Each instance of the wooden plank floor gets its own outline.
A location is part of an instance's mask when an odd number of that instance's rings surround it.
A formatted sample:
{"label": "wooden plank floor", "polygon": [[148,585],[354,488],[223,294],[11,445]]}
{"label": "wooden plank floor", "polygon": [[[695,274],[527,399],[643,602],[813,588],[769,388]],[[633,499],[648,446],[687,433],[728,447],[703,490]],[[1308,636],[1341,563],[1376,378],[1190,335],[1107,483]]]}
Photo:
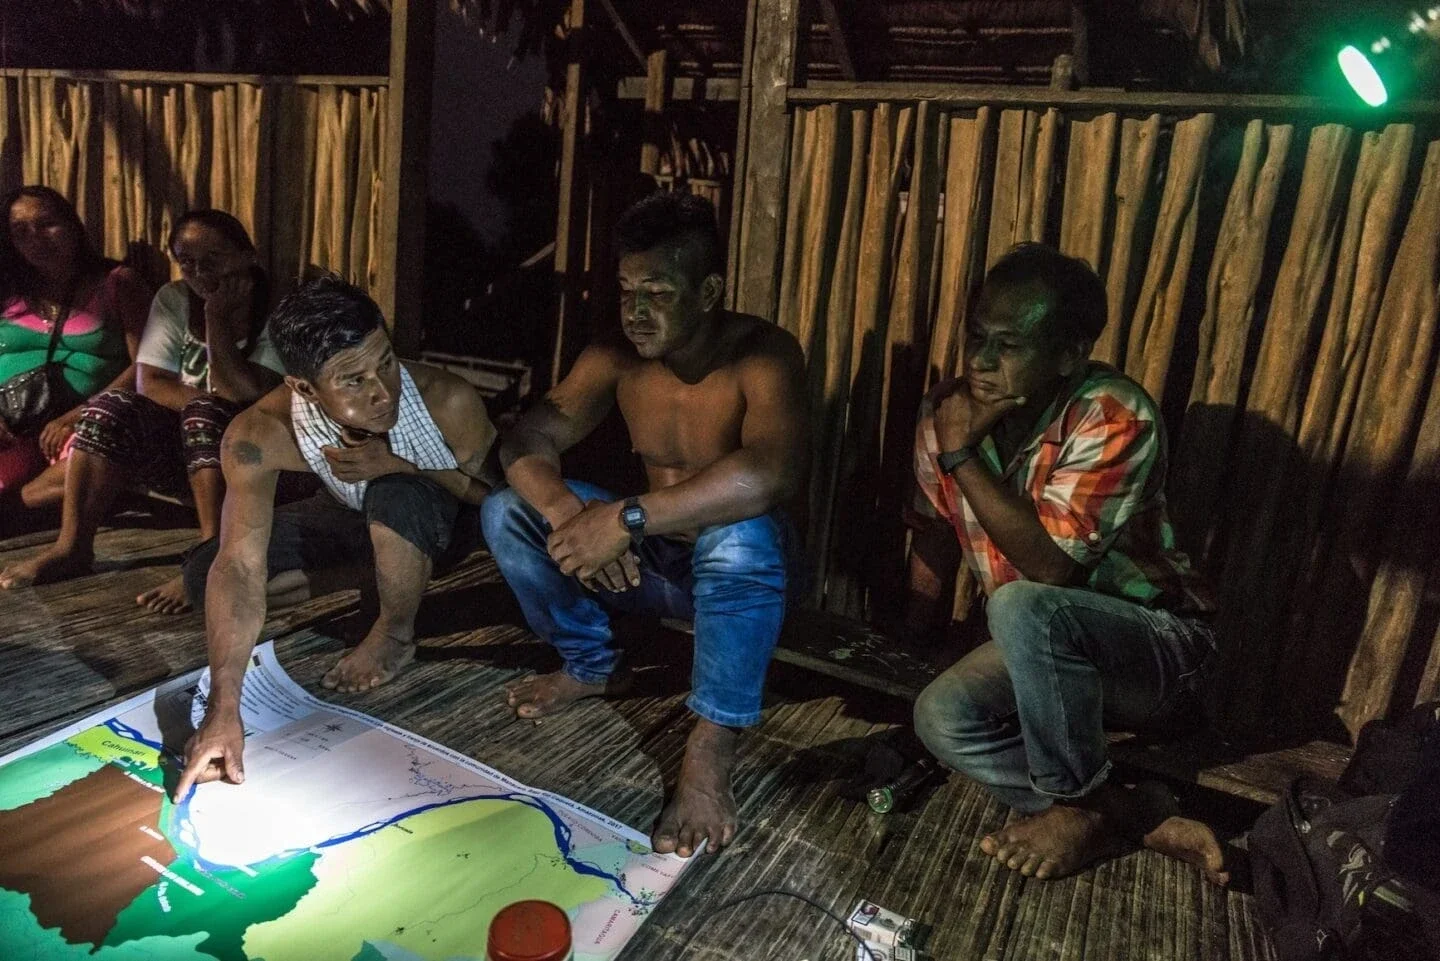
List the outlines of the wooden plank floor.
{"label": "wooden plank floor", "polygon": [[[782,665],[774,671],[763,723],[744,740],[734,777],[744,825],[733,847],[694,866],[626,949],[623,961],[821,961],[855,957],[835,925],[793,898],[767,897],[712,913],[730,899],[774,887],[799,892],[842,914],[864,897],[934,925],[930,948],[936,961],[1063,961],[1104,958],[1152,961],[1247,961],[1271,958],[1247,894],[1209,887],[1194,870],[1146,851],[1130,854],[1071,879],[1041,884],[1000,869],[978,850],[979,836],[1005,822],[1006,811],[971,783],[954,776],[916,811],[880,816],[841,795],[841,785],[859,767],[868,737],[889,729],[905,711],[899,702]],[[416,664],[394,682],[366,695],[331,695],[318,682],[360,624],[353,592],[323,598],[269,619],[266,626],[288,671],[308,690],[393,722],[492,765],[533,786],[561,792],[647,832],[659,812],[666,785],[673,785],[691,720],[685,708],[689,638],[642,622],[626,624],[638,680],[630,695],[610,701],[590,701],[542,723],[515,720],[503,703],[502,687],[511,678],[556,664],[552,652],[521,627],[519,611],[488,558],[481,555],[433,586],[420,614],[421,650]],[[176,555],[191,542],[192,531],[108,530],[97,544],[103,570],[74,582],[0,594],[0,753],[72,718],[203,664],[203,628],[198,614],[169,618],[141,613],[133,596],[173,574]],[[35,548],[32,537],[0,544],[0,565]]]}

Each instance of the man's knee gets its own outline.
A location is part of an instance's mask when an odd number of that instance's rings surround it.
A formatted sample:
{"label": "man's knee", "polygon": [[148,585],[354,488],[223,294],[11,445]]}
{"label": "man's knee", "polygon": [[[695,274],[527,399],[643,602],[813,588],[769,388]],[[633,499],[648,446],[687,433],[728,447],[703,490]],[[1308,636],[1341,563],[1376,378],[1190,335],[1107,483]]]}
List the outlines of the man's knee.
{"label": "man's knee", "polygon": [[364,512],[368,524],[381,526],[395,533],[434,561],[442,555],[449,544],[460,503],[454,496],[428,479],[406,475],[396,474],[380,477],[370,482],[365,495]]}
{"label": "man's knee", "polygon": [[217,536],[199,544],[188,553],[182,565],[182,576],[186,598],[196,610],[203,610],[206,586],[209,572],[218,553],[219,541]]}
{"label": "man's knee", "polygon": [[917,698],[913,710],[913,720],[915,732],[919,738],[932,753],[938,755],[942,744],[952,727],[951,721],[952,705],[946,693],[936,689],[938,680],[926,686]]}
{"label": "man's knee", "polygon": [[486,543],[497,556],[504,545],[512,544],[521,533],[533,525],[535,511],[513,488],[506,486],[489,493],[481,505],[481,524]]}
{"label": "man's knee", "polygon": [[1002,585],[988,598],[986,606],[987,628],[991,637],[1004,648],[1010,649],[1045,637],[1054,614],[1063,606],[1067,589],[1032,581],[1019,580]]}
{"label": "man's knee", "polygon": [[707,584],[713,585],[727,578],[736,578],[784,592],[786,587],[788,571],[786,533],[781,522],[769,514],[730,524],[707,528],[696,541],[693,567],[696,580],[697,597],[704,593]]}
{"label": "man's knee", "polygon": [[935,754],[948,757],[955,742],[965,737],[993,720],[983,697],[983,686],[977,683],[978,679],[952,669],[935,678],[921,693],[916,700],[913,712],[915,729],[922,742]]}

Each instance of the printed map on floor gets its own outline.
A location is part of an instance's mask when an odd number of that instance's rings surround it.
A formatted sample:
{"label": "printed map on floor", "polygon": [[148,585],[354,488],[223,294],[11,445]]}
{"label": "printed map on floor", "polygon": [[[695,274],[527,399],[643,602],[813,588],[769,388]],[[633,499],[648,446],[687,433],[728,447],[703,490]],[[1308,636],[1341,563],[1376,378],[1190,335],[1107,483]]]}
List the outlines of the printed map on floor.
{"label": "printed map on floor", "polygon": [[522,899],[544,899],[562,906],[571,917],[577,961],[612,959],[677,880],[687,861],[651,852],[642,834],[553,793],[532,790],[464,756],[373,718],[314,699],[285,675],[268,643],[257,649],[246,677],[242,713],[247,733],[244,785],[205,783],[176,805],[163,788],[162,756],[178,748],[202,714],[209,676],[199,671],[107,710],[0,759],[0,959],[93,961],[446,961],[483,959],[489,922],[502,907]]}

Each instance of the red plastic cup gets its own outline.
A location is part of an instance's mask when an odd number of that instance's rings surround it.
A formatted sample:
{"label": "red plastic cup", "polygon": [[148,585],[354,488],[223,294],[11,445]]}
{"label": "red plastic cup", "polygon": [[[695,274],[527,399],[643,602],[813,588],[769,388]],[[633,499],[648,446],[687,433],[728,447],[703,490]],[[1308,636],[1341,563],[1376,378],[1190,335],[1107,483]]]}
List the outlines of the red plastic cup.
{"label": "red plastic cup", "polygon": [[549,902],[538,900],[526,900],[509,905],[496,914],[490,925],[487,943],[487,961],[568,961],[572,955],[572,935],[568,917],[562,909]]}

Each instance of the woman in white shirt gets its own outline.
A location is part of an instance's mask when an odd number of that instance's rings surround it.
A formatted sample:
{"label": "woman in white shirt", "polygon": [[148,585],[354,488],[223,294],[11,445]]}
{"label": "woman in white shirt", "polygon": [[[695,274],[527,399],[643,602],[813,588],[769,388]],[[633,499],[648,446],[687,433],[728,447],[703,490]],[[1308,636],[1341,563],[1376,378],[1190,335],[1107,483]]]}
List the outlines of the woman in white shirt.
{"label": "woman in white shirt", "polygon": [[[257,261],[255,247],[244,227],[233,216],[218,210],[193,210],[178,219],[168,246],[183,278],[162,288],[154,298],[136,358],[138,391],[111,389],[94,397],[76,423],[74,449],[67,469],[61,531],[56,542],[40,556],[0,571],[0,587],[10,588],[65,578],[90,571],[96,530],[120,491],[136,484],[171,496],[193,496],[201,542],[217,535],[225,487],[220,468],[220,439],[230,419],[281,381],[284,370],[264,327],[270,304],[268,277]],[[139,604],[161,613],[178,613],[189,609],[179,577],[136,598]]]}

